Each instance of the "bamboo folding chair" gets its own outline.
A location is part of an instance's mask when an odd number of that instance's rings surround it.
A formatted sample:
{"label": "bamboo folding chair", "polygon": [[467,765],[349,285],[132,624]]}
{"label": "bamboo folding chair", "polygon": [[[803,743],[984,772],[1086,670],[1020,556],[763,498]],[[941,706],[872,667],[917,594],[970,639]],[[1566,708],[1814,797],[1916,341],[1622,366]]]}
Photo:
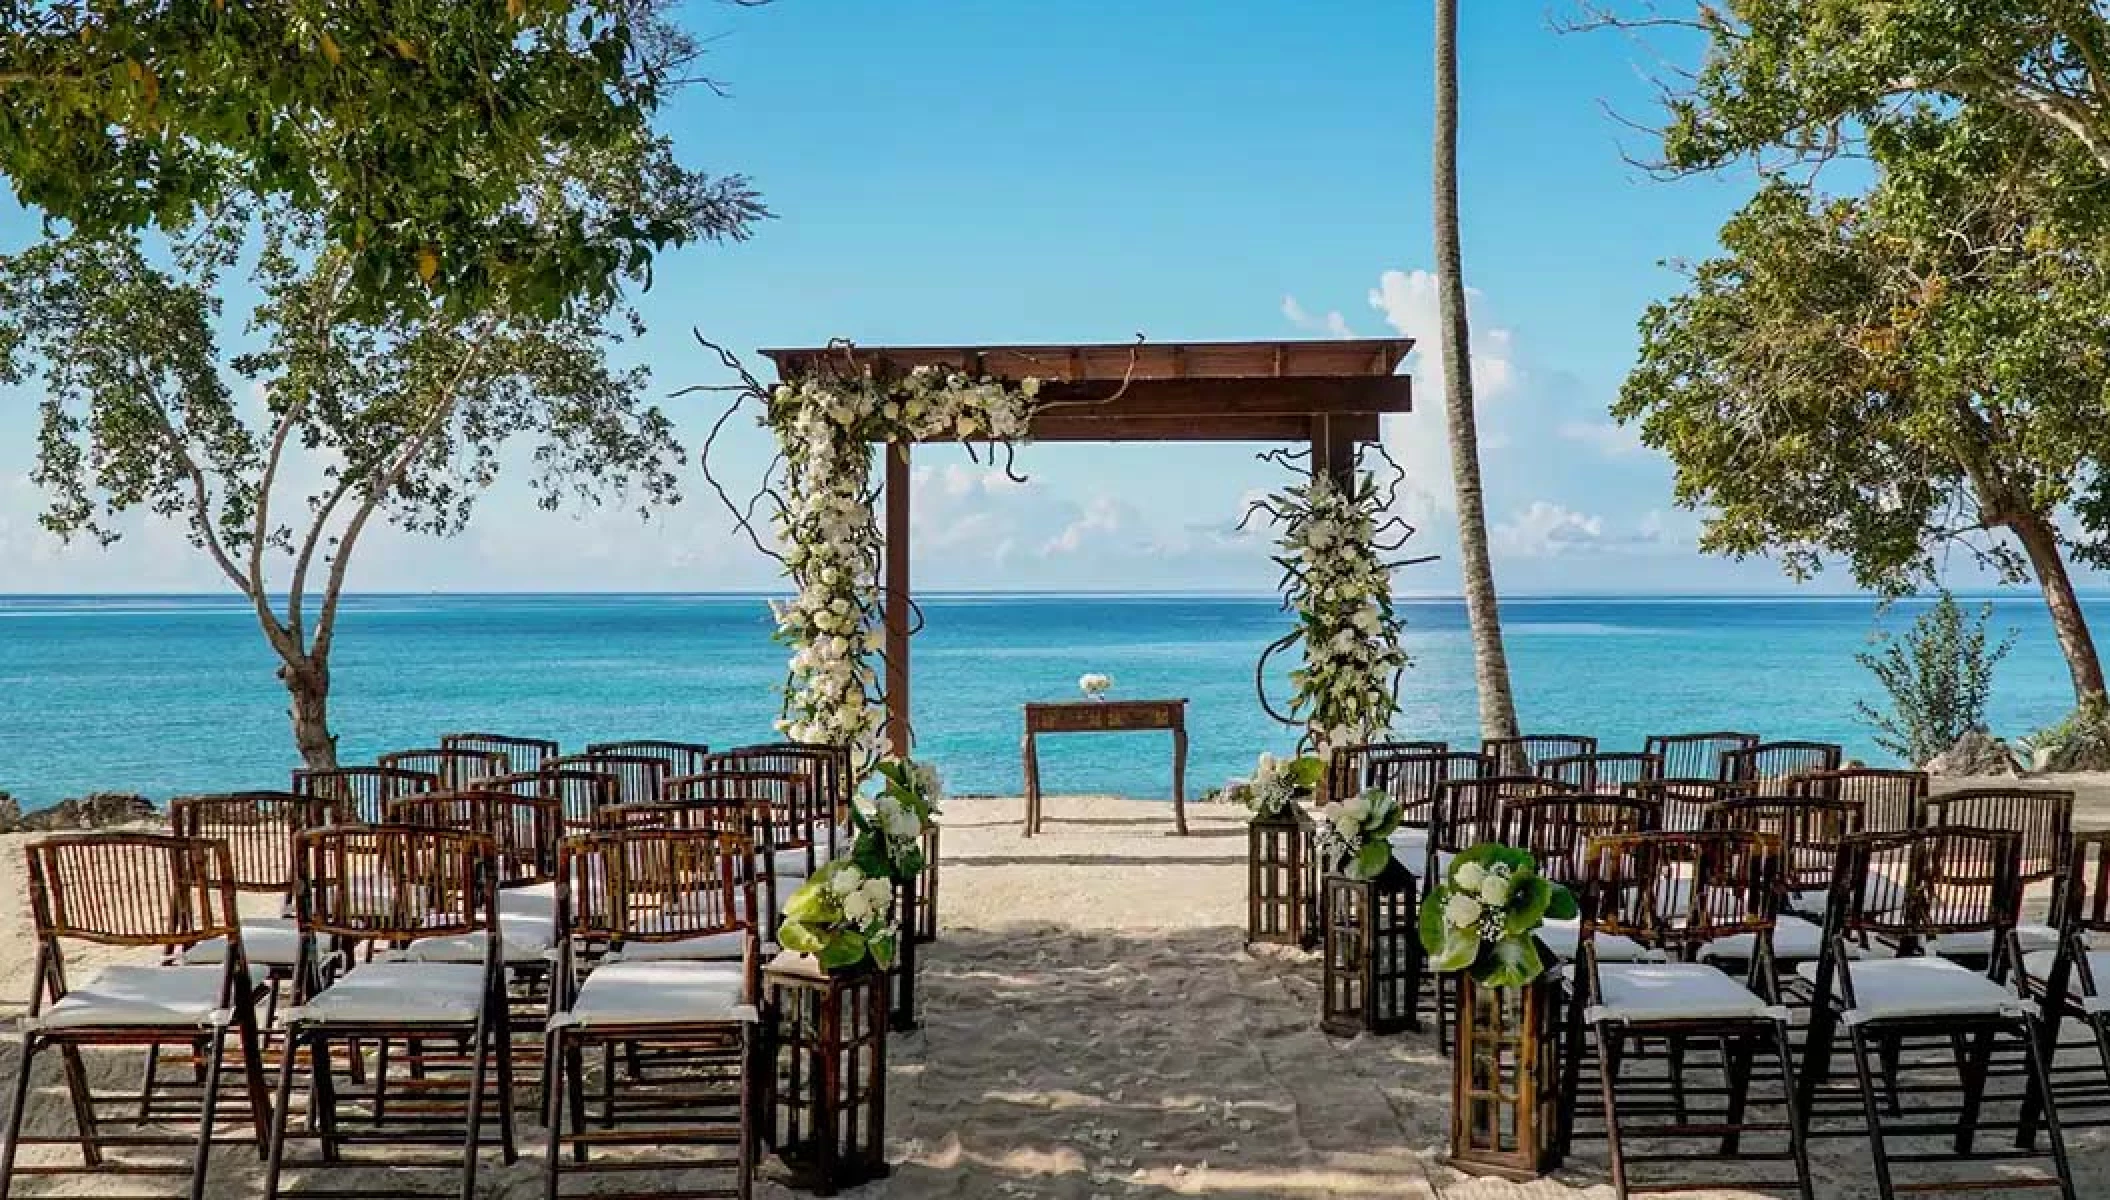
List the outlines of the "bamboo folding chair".
{"label": "bamboo folding chair", "polygon": [[[591,1170],[594,1149],[729,1145],[733,1161],[624,1157],[598,1164],[603,1170],[664,1171],[669,1185],[683,1173],[713,1166],[732,1168],[733,1187],[651,1191],[652,1196],[750,1196],[758,1141],[755,1122],[761,1040],[758,1034],[759,947],[753,922],[752,878],[743,870],[753,851],[741,838],[701,829],[634,828],[585,835],[565,841],[558,894],[560,921],[565,929],[558,1010],[550,1022],[545,1053],[553,1081],[544,1110],[549,1139],[545,1196],[557,1198],[566,1165]],[[733,961],[707,961],[651,949],[702,942],[738,943]],[[589,1114],[586,1083],[587,1050],[603,1049],[600,1113]],[[578,969],[573,944],[608,948],[589,969]],[[633,1068],[620,1090],[614,1084],[618,1051]]]}
{"label": "bamboo folding chair", "polygon": [[[2039,885],[2049,889],[2047,912],[2055,916],[2062,911],[2066,868],[2071,864],[2073,793],[2068,790],[2010,787],[1963,789],[1927,799],[1924,822],[1933,827],[1964,827],[2012,831],[2019,835],[2017,875],[2024,892]],[[1985,933],[1970,932],[1941,937],[1931,948],[1933,952],[1956,958],[1985,959],[1993,949]],[[2060,935],[2052,924],[2020,920],[2019,905],[2014,935],[2023,953],[2055,949]]]}
{"label": "bamboo folding chair", "polygon": [[[461,830],[386,824],[313,830],[300,836],[296,916],[301,930],[303,995],[283,1015],[286,1043],[278,1080],[265,1187],[267,1200],[280,1196],[289,1140],[298,1137],[319,1141],[320,1157],[299,1164],[310,1172],[341,1166],[458,1169],[461,1200],[473,1200],[484,1133],[486,1096],[495,1064],[498,1142],[506,1165],[514,1162],[512,1061],[506,1014],[496,880],[497,849],[491,837]],[[336,1042],[381,1044],[451,1042],[460,1047],[469,1065],[458,1130],[440,1081],[428,1073],[415,1103],[389,1104],[385,1070],[377,1069],[372,1090],[341,1097],[332,1067]],[[427,962],[387,953],[347,967],[350,955],[325,947],[370,943],[399,948],[427,938],[465,938],[482,936],[481,963]],[[310,1060],[307,1124],[297,1133],[290,1120],[295,1064],[304,1049]],[[454,1157],[411,1159],[401,1152],[408,1145],[457,1145]],[[344,1151],[355,1144],[387,1147],[386,1157],[349,1158]],[[361,1189],[361,1196],[429,1197],[430,1192]]]}
{"label": "bamboo folding chair", "polygon": [[[548,955],[556,943],[556,882],[564,819],[557,799],[484,790],[409,797],[392,803],[389,820],[394,824],[470,832],[490,839],[494,850],[493,866],[504,963],[508,973],[531,983],[547,976]],[[415,962],[480,963],[485,953],[480,932],[459,937],[422,938],[409,944],[403,954]]]}
{"label": "bamboo folding chair", "polygon": [[1380,760],[1409,755],[1442,755],[1449,751],[1448,743],[1439,741],[1393,741],[1336,746],[1328,754],[1319,799],[1322,804],[1348,797],[1378,785],[1373,774],[1374,764]]}
{"label": "bamboo folding chair", "polygon": [[358,766],[332,769],[298,769],[293,772],[293,790],[295,794],[332,803],[338,819],[367,824],[383,823],[388,803],[403,797],[441,790],[441,779],[436,773],[384,766]]}
{"label": "bamboo folding chair", "polygon": [[1662,776],[1666,778],[1711,780],[1726,778],[1721,760],[1725,752],[1746,750],[1761,743],[1757,734],[1728,731],[1710,731],[1664,735],[1649,735],[1644,742],[1644,753],[1659,757],[1664,763]]}
{"label": "bamboo folding chair", "polygon": [[[2014,932],[2022,894],[2019,867],[2022,836],[2014,831],[1955,827],[1856,835],[1844,839],[1832,888],[1825,956],[1796,970],[1816,988],[1801,1079],[1806,1111],[1826,1078],[1838,1030],[1847,1031],[1880,1197],[1892,1200],[1899,1192],[2039,1188],[2074,1196],[2061,1126],[2049,1088],[2036,1013],[2007,985],[2023,957]],[[1988,1089],[1995,1048],[2003,1040],[2021,1052],[2023,1092],[1998,1094]],[[1967,935],[1990,947],[1982,969],[1961,964],[1928,948]],[[2014,1130],[2016,1145],[1982,1151],[1975,1142],[1981,1132]],[[1896,1180],[1897,1168],[1943,1167],[1940,1180]],[[1858,946],[1877,940],[1894,948],[1894,958],[1857,958]],[[2029,1149],[2038,1116],[2051,1133],[2048,1156]],[[1991,1173],[1960,1179],[1954,1168],[1964,1161],[1990,1163]],[[2051,1176],[2019,1174],[2018,1162],[2048,1158]],[[1987,1108],[2012,1105],[2018,1113],[2012,1120],[1989,1120]]]}
{"label": "bamboo folding chair", "polygon": [[[588,772],[612,777],[617,781],[616,804],[642,804],[658,802],[664,780],[680,772],[670,772],[666,758],[648,754],[589,751],[582,754],[559,756],[545,761],[544,772],[554,769],[572,772]],[[567,821],[573,821],[577,814],[567,805]]]}
{"label": "bamboo folding chair", "polygon": [[665,774],[670,777],[692,774],[701,769],[699,765],[711,752],[710,746],[702,743],[652,739],[633,739],[590,743],[586,748],[586,754],[655,758],[661,760],[666,766]]}
{"label": "bamboo folding chair", "polygon": [[[1769,835],[1779,843],[1783,906],[1772,931],[1771,956],[1777,967],[1821,958],[1825,944],[1823,919],[1840,849],[1847,837],[1860,832],[1865,812],[1859,805],[1840,800],[1802,797],[1736,796],[1713,805],[1704,816],[1706,828]],[[1712,961],[1747,963],[1755,952],[1754,939],[1740,935],[1711,944],[1702,953]],[[1785,982],[1801,983],[1791,972],[1783,972]]]}
{"label": "bamboo folding chair", "polygon": [[[270,1123],[257,1011],[258,985],[243,951],[232,859],[225,843],[162,834],[100,833],[51,837],[26,847],[30,901],[37,943],[33,981],[0,1163],[0,1197],[7,1194],[16,1176],[91,1173],[134,1175],[188,1174],[190,1200],[202,1200],[216,1130],[229,1029],[236,1033],[252,1145],[261,1149]],[[82,1049],[95,1046],[136,1046],[152,1051],[171,1041],[195,1046],[201,1070],[197,1086],[195,1141],[149,1133],[105,1134],[102,1107],[140,1105],[139,1125],[158,1124],[178,1114],[147,1096],[99,1096],[92,1091]],[[22,1146],[55,1144],[66,1139],[23,1136],[32,1072],[40,1054],[54,1048],[60,1053],[82,1166],[18,1165]],[[157,948],[171,956],[213,938],[226,947],[218,964],[110,965],[80,983],[67,978],[66,946],[78,943],[102,947]],[[114,1147],[193,1146],[188,1169],[111,1157]]]}
{"label": "bamboo folding chair", "polygon": [[441,735],[441,748],[452,750],[465,750],[501,754],[507,761],[502,775],[521,774],[540,770],[549,759],[557,757],[561,752],[559,744],[553,740],[476,732],[460,732]]}
{"label": "bamboo folding chair", "polygon": [[[1768,835],[1735,831],[1630,834],[1594,839],[1587,850],[1581,934],[1565,1049],[1567,1087],[1579,1091],[1584,1032],[1594,1041],[1613,1183],[1621,1200],[1635,1190],[1658,1191],[1707,1186],[1706,1180],[1632,1182],[1635,1167],[1653,1174],[1689,1162],[1788,1162],[1793,1179],[1754,1182],[1740,1178],[1724,1185],[1753,1190],[1791,1189],[1805,1200],[1813,1195],[1789,1042],[1788,1014],[1773,991],[1770,942],[1780,880],[1778,842]],[[1672,1045],[1665,1080],[1645,1080],[1625,1075],[1628,1043],[1660,1038]],[[1778,1066],[1780,1120],[1749,1119],[1759,1055],[1768,1053]],[[1697,959],[1708,945],[1738,935],[1755,943],[1748,973],[1740,979]],[[1682,1048],[1691,1043],[1720,1046],[1721,1087],[1703,1087],[1692,1078],[1704,1075]],[[1608,937],[1622,937],[1659,955],[1662,961],[1609,961],[1600,951]],[[1577,1104],[1563,1106],[1562,1144],[1572,1142]],[[1743,1140],[1753,1134],[1765,1139],[1763,1148],[1747,1149]],[[1676,1146],[1637,1154],[1634,1144]],[[1719,1139],[1711,1155],[1694,1142]]]}
{"label": "bamboo folding chair", "polygon": [[[1660,816],[1656,808],[1645,800],[1581,792],[1510,796],[1502,805],[1498,823],[1500,843],[1530,852],[1540,875],[1581,895],[1592,841],[1597,838],[1654,831]],[[1539,940],[1563,962],[1574,961],[1581,937],[1580,919],[1546,921],[1539,931]],[[1630,961],[1643,955],[1642,947],[1630,941],[1608,936],[1599,939],[1597,953],[1603,961]]]}
{"label": "bamboo folding chair", "polygon": [[[251,966],[264,968],[274,986],[290,981],[297,962],[299,938],[291,913],[295,883],[294,843],[300,832],[338,820],[335,804],[288,792],[260,791],[176,797],[169,804],[170,825],[175,836],[226,842],[237,892],[278,897],[282,906],[279,914],[242,916],[240,920],[244,953]],[[184,963],[209,964],[223,962],[230,943],[218,937],[200,941],[183,952]],[[277,1002],[277,986],[271,988],[264,1023],[269,1024]]]}
{"label": "bamboo folding chair", "polygon": [[742,837],[751,848],[753,865],[749,872],[759,889],[764,931],[772,936],[780,923],[783,905],[817,868],[818,850],[811,835],[812,781],[808,776],[784,772],[726,769],[667,781],[663,796],[666,805],[699,808],[706,827]]}
{"label": "bamboo folding chair", "polygon": [[1807,772],[1790,782],[1789,795],[1843,801],[1863,810],[1859,822],[1861,832],[1888,832],[1915,829],[1925,825],[1925,808],[1929,795],[1929,777],[1921,771],[1857,767],[1828,771]]}
{"label": "bamboo folding chair", "polygon": [[1536,774],[1571,786],[1585,792],[1617,795],[1625,784],[1663,778],[1663,759],[1647,753],[1615,752],[1572,755],[1544,759],[1539,762]]}
{"label": "bamboo folding chair", "polygon": [[504,752],[462,748],[435,747],[403,750],[380,755],[375,761],[380,767],[417,771],[439,777],[441,791],[460,791],[470,787],[479,780],[506,774],[511,770],[509,755]]}
{"label": "bamboo folding chair", "polygon": [[1786,794],[1796,778],[1817,772],[1838,771],[1843,757],[1843,748],[1837,744],[1808,741],[1775,741],[1758,743],[1741,749],[1725,752],[1721,757],[1721,779],[1748,784],[1756,794]]}
{"label": "bamboo folding chair", "polygon": [[1548,759],[1598,753],[1598,742],[1594,736],[1570,734],[1544,734],[1504,738],[1483,738],[1480,753],[1493,762],[1495,772],[1511,775],[1536,775],[1540,763]]}
{"label": "bamboo folding chair", "polygon": [[1752,785],[1738,782],[1673,777],[1631,782],[1621,786],[1620,793],[1655,805],[1659,812],[1659,830],[1665,832],[1697,832],[1706,828],[1708,812],[1714,807],[1730,799],[1752,794]]}
{"label": "bamboo folding chair", "polygon": [[[1400,806],[1402,821],[1389,839],[1396,859],[1419,877],[1427,868],[1428,833],[1438,787],[1451,780],[1477,779],[1494,774],[1490,761],[1477,754],[1450,752],[1385,753],[1371,757],[1364,766],[1368,786],[1384,791]],[[1306,896],[1317,896],[1318,881],[1315,873],[1308,878]],[[1305,860],[1315,871],[1317,855],[1314,848],[1306,847]]]}
{"label": "bamboo folding chair", "polygon": [[697,764],[695,774],[730,772],[757,772],[804,776],[809,807],[808,834],[816,862],[827,862],[848,853],[854,834],[849,815],[850,798],[844,766],[846,751],[839,748],[795,743],[774,743],[741,747],[713,753]]}
{"label": "bamboo folding chair", "polygon": [[622,803],[623,781],[619,776],[592,770],[552,766],[546,766],[536,770],[487,778],[472,784],[472,790],[498,792],[516,796],[549,799],[557,805],[564,831],[571,833],[588,831],[596,827],[596,813]]}
{"label": "bamboo folding chair", "polygon": [[[2066,1106],[2065,1129],[2104,1126],[2110,1118],[2101,1112],[2110,1100],[2110,976],[2110,831],[2075,835],[2063,893],[2063,911],[2053,915],[2061,932],[2058,949],[2024,953],[2022,974],[2024,993],[2038,999],[2046,1064],[2061,1104]],[[2085,1077],[2065,1081],[2056,1058],[2062,1027],[2068,1017],[2078,1019],[2089,1037],[2087,1052],[2096,1060],[2085,1068]],[[2077,1104],[2096,1112],[2087,1120],[2076,1120],[2070,1115]]]}

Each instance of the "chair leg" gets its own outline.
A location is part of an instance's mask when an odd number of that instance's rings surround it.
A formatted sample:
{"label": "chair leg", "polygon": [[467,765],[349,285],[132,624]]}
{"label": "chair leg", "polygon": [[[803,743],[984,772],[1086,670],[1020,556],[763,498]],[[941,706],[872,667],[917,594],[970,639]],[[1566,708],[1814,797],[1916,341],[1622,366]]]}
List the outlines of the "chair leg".
{"label": "chair leg", "polygon": [[756,1157],[754,1129],[756,1122],[755,1105],[756,1085],[752,1047],[756,1035],[752,1024],[743,1024],[740,1031],[739,1125],[740,1131],[736,1187],[738,1200],[751,1200]]}
{"label": "chair leg", "polygon": [[[337,1098],[334,1075],[334,1056],[327,1031],[321,1027],[311,1033],[311,1123],[318,1137],[323,1161],[336,1164],[341,1158],[337,1134]],[[348,1042],[356,1051],[357,1044]]]}
{"label": "chair leg", "polygon": [[377,1040],[376,1046],[372,1103],[373,1124],[378,1127],[385,1121],[388,1101],[388,1079],[390,1064],[390,1039],[384,1037]]}
{"label": "chair leg", "polygon": [[227,1039],[225,1026],[216,1026],[208,1041],[200,1106],[198,1142],[195,1151],[189,1200],[204,1200],[217,1110],[217,1103]]}
{"label": "chair leg", "polygon": [[1750,1082],[1755,1058],[1751,1041],[1740,1032],[1723,1038],[1720,1052],[1726,1097],[1725,1125],[1719,1152],[1726,1157],[1736,1156],[1740,1151],[1741,1134],[1746,1112]]}
{"label": "chair leg", "polygon": [[1896,1034],[1887,1034],[1879,1039],[1880,1055],[1885,1097],[1890,1115],[1903,1117],[1903,1110],[1900,1077],[1901,1051],[1902,1037]]}
{"label": "chair leg", "polygon": [[585,1140],[586,1112],[584,1078],[584,1048],[576,1043],[567,1050],[566,1076],[573,1138],[573,1157],[575,1162],[582,1163],[587,1162],[588,1150]]}
{"label": "chair leg", "polygon": [[502,992],[498,999],[495,1020],[495,1055],[502,1158],[504,1165],[511,1166],[519,1159],[514,1135],[515,1103],[513,1094],[514,1068],[512,1053],[512,1032],[509,1008]]}
{"label": "chair leg", "polygon": [[1623,1153],[1623,1145],[1616,1107],[1616,1079],[1620,1054],[1618,1040],[1621,1035],[1615,1032],[1609,1023],[1599,1022],[1595,1026],[1600,1074],[1600,1082],[1610,1164],[1617,1200],[1628,1200],[1628,1179]]}
{"label": "chair leg", "polygon": [[277,1200],[290,1114],[293,1077],[302,1033],[297,1026],[290,1026],[285,1032],[275,1100],[271,1113],[271,1131],[266,1159],[266,1200]]}
{"label": "chair leg", "polygon": [[98,1123],[93,1109],[92,1096],[85,1066],[78,1047],[62,1040],[59,1045],[68,1093],[75,1116],[79,1143],[85,1165],[92,1168],[101,1166],[103,1162],[98,1136]]}
{"label": "chair leg", "polygon": [[236,1006],[235,1016],[238,1051],[241,1055],[244,1085],[251,1111],[251,1122],[260,1161],[268,1152],[271,1122],[271,1107],[263,1063],[263,1036],[258,1026],[256,1011],[252,1003]]}
{"label": "chair leg", "polygon": [[2056,1112],[2056,1102],[2051,1089],[2047,1056],[2042,1052],[2034,1019],[2025,1017],[2018,1024],[2018,1032],[2024,1044],[2032,1091],[2042,1096],[2044,1122],[2049,1139],[2049,1148],[2062,1200],[2076,1200],[2063,1132]]}
{"label": "chair leg", "polygon": [[1800,1200],[1814,1200],[1807,1146],[1807,1117],[1801,1104],[1791,1055],[1788,1022],[1776,1020],[1773,1024],[1773,1048],[1778,1060],[1781,1072],[1784,1104],[1787,1116],[1790,1149],[1796,1168]]}
{"label": "chair leg", "polygon": [[160,1052],[160,1043],[148,1045],[139,1097],[137,1119],[140,1124],[149,1123],[152,1119],[153,1091],[157,1083]]}
{"label": "chair leg", "polygon": [[480,1154],[480,1138],[487,1070],[491,1053],[490,1037],[492,1023],[488,1003],[476,1024],[472,1048],[473,1058],[467,1105],[461,1200],[474,1200],[477,1171]]}
{"label": "chair leg", "polygon": [[1980,1115],[1993,1046],[1993,1030],[1983,1029],[1967,1040],[1962,1034],[1951,1035],[1952,1048],[1957,1054],[1962,1093],[1953,1148],[1958,1155],[1967,1155],[1972,1152],[1978,1120]]}
{"label": "chair leg", "polygon": [[1561,1085],[1564,1102],[1559,1105],[1557,1133],[1559,1155],[1565,1159],[1572,1150],[1576,1112],[1580,1102],[1579,1096],[1583,1046],[1589,1030],[1583,1021],[1585,995],[1579,983],[1571,979],[1567,1018],[1562,1032],[1561,1051],[1563,1058]]}
{"label": "chair leg", "polygon": [[1666,1038],[1666,1058],[1675,1119],[1681,1125],[1689,1122],[1689,1112],[1684,1080],[1686,1056],[1686,1040],[1682,1035],[1672,1034]]}
{"label": "chair leg", "polygon": [[545,1165],[545,1200],[558,1200],[562,1154],[562,1137],[561,1124],[566,1081],[565,1051],[561,1029],[551,1029],[545,1039],[545,1058],[542,1087],[542,1110],[547,1132],[547,1157]]}
{"label": "chair leg", "polygon": [[25,1035],[18,1062],[11,1104],[8,1115],[4,1142],[0,1142],[0,1200],[9,1194],[16,1161],[19,1139],[24,1122],[30,1091],[30,1074],[39,1042],[33,1032]]}
{"label": "chair leg", "polygon": [[1869,1061],[1868,1035],[1858,1026],[1849,1026],[1849,1038],[1860,1091],[1862,1095],[1879,1195],[1882,1200],[1895,1200],[1895,1190],[1890,1171],[1882,1109],[1877,1100],[1874,1077]]}

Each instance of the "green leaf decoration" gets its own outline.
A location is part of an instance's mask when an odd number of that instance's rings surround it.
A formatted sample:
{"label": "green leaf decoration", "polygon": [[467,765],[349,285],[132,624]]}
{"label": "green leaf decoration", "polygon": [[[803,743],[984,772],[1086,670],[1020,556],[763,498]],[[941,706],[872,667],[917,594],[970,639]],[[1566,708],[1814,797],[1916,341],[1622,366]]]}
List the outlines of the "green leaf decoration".
{"label": "green leaf decoration", "polygon": [[1357,852],[1354,859],[1355,876],[1362,879],[1375,879],[1392,862],[1392,849],[1389,843],[1382,839],[1364,844]]}
{"label": "green leaf decoration", "polygon": [[826,939],[813,929],[796,920],[785,920],[779,929],[778,940],[784,948],[798,953],[818,955],[826,944]]}
{"label": "green leaf decoration", "polygon": [[784,913],[788,917],[801,922],[816,925],[824,925],[840,920],[843,914],[822,885],[816,880],[803,885],[784,903]]}
{"label": "green leaf decoration", "polygon": [[1551,884],[1534,871],[1512,876],[1510,893],[1504,920],[1504,932],[1512,937],[1529,934],[1542,925],[1551,900]]}
{"label": "green leaf decoration", "polygon": [[1325,766],[1322,760],[1314,756],[1307,755],[1291,759],[1281,767],[1282,773],[1301,789],[1308,789],[1316,787],[1324,775]]}
{"label": "green leaf decoration", "polygon": [[1472,968],[1476,982],[1489,987],[1521,987],[1538,978],[1544,972],[1544,964],[1538,952],[1534,938],[1504,938],[1487,947],[1488,953]]}
{"label": "green leaf decoration", "polygon": [[1417,925],[1420,942],[1425,954],[1433,957],[1441,952],[1448,938],[1448,930],[1443,914],[1443,908],[1448,896],[1448,887],[1439,887],[1431,892],[1422,902],[1418,910]]}
{"label": "green leaf decoration", "polygon": [[862,935],[852,931],[845,930],[835,934],[816,955],[824,970],[840,970],[857,964],[866,957],[868,949],[867,941]]}
{"label": "green leaf decoration", "polygon": [[895,961],[897,949],[897,937],[893,933],[870,938],[867,943],[872,960],[882,970],[891,969]]}
{"label": "green leaf decoration", "polygon": [[1566,921],[1578,919],[1580,915],[1579,904],[1574,894],[1567,887],[1548,881],[1550,895],[1545,914],[1546,919]]}
{"label": "green leaf decoration", "polygon": [[1481,942],[1475,931],[1446,926],[1443,941],[1436,951],[1430,955],[1429,964],[1432,969],[1442,972],[1463,970],[1472,966],[1480,958]]}

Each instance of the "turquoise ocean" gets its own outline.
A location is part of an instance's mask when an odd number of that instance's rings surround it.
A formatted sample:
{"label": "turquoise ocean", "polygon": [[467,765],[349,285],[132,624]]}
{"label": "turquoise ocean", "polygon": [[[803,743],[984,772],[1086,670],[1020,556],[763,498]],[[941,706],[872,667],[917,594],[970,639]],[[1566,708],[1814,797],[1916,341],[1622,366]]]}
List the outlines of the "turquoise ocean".
{"label": "turquoise ocean", "polygon": [[[468,729],[554,737],[570,748],[591,740],[654,736],[729,745],[769,739],[784,670],[760,595],[508,595],[376,595],[348,598],[335,657],[333,715],[345,762],[434,743],[443,730]],[[32,807],[91,790],[132,790],[159,800],[183,792],[281,786],[295,763],[273,660],[242,601],[216,596],[0,597],[0,787]],[[1856,699],[1875,697],[1871,678],[1853,658],[1879,626],[1900,631],[1917,609],[1909,601],[1884,614],[1865,596],[1509,598],[1503,606],[1520,714],[1529,731],[1596,733],[1606,749],[1636,748],[1648,733],[1736,727],[1774,737],[1840,740],[1855,757],[1887,761],[1853,713]],[[954,595],[922,598],[926,626],[913,643],[913,711],[920,753],[939,763],[953,792],[1018,792],[1022,702],[1076,697],[1081,672],[1112,674],[1117,698],[1186,697],[1193,740],[1189,796],[1246,769],[1258,750],[1288,748],[1295,736],[1267,719],[1254,696],[1255,659],[1288,622],[1270,597]],[[1412,667],[1401,685],[1400,735],[1468,741],[1477,725],[1465,612],[1456,600],[1403,601]],[[1997,678],[1990,724],[2006,737],[2055,721],[2070,705],[2070,687],[2039,600],[2022,594],[1993,598],[1995,626],[2019,635]],[[1045,738],[1041,769],[1049,790],[1169,797],[1169,755],[1164,735],[1142,733]],[[1278,661],[1270,682],[1281,706],[1288,663]],[[2108,596],[2090,602],[2094,619],[2110,617]]]}

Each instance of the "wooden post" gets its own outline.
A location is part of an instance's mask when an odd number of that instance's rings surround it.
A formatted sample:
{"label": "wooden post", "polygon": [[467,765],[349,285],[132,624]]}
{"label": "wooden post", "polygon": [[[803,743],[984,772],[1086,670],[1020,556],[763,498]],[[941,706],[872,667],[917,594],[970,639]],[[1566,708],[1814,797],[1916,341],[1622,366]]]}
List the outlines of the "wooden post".
{"label": "wooden post", "polygon": [[1330,476],[1335,484],[1344,491],[1352,489],[1354,483],[1356,444],[1342,423],[1335,422],[1328,415],[1318,414],[1311,417],[1312,471],[1315,478],[1322,473]]}
{"label": "wooden post", "polygon": [[884,649],[885,659],[884,685],[887,708],[887,735],[891,755],[906,758],[911,751],[909,643],[910,639],[910,444],[900,443],[884,445],[885,465]]}

